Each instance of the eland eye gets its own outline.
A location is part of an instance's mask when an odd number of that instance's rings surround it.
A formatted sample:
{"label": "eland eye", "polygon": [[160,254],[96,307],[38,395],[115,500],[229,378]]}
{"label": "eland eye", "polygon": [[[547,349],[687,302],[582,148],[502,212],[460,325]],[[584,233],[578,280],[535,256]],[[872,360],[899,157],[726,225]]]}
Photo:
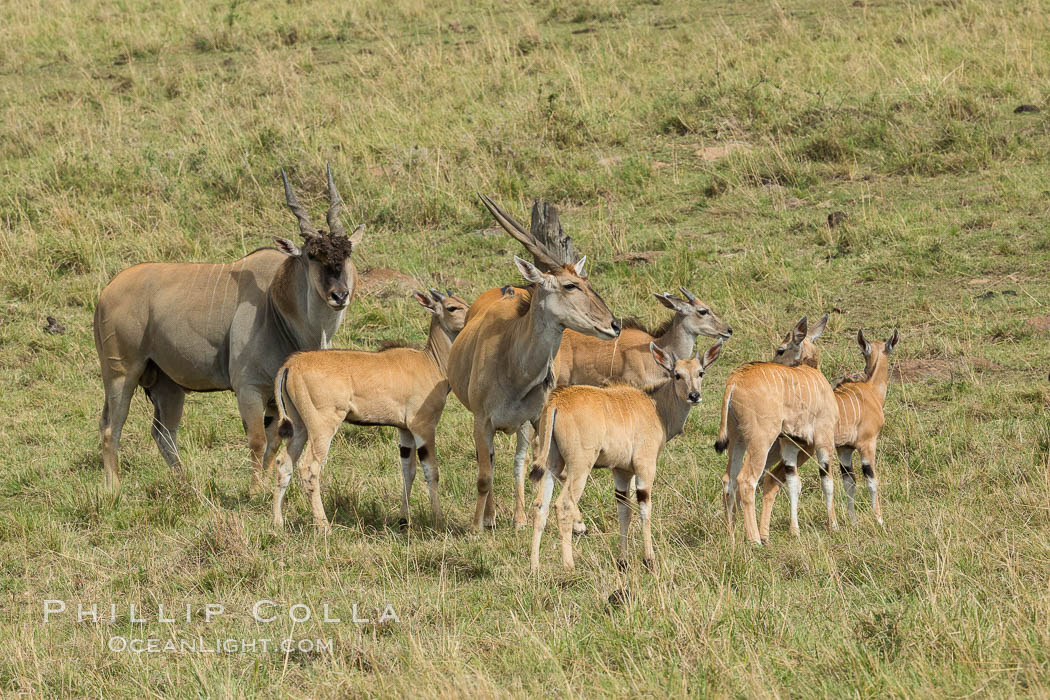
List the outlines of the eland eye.
{"label": "eland eye", "polygon": [[698,311],[699,315],[704,316],[708,314],[709,310],[705,308],[700,308]]}
{"label": "eland eye", "polygon": [[682,378],[681,374],[677,372],[674,373],[674,378],[677,380],[681,380]]}
{"label": "eland eye", "polygon": [[579,289],[578,285],[574,283],[568,283],[564,285],[563,284],[563,289],[567,291],[570,291]]}
{"label": "eland eye", "polygon": [[776,352],[777,357],[778,356],[783,355],[783,354],[785,350],[782,348],[778,348]]}

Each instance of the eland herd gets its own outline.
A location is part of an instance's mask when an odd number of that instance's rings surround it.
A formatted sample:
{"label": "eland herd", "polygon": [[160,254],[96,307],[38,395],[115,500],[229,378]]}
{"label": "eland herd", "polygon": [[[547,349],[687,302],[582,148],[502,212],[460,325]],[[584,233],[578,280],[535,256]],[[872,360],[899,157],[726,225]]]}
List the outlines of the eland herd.
{"label": "eland herd", "polygon": [[[281,171],[287,205],[297,220],[303,244],[282,238],[229,264],[145,263],[122,270],[102,291],[94,314],[94,332],[105,396],[99,424],[106,488],[118,489],[118,445],[135,388],[141,386],[154,407],[152,435],[170,468],[182,473],[177,436],[187,392],[234,391],[251,452],[253,491],[272,485],[273,526],[283,527],[282,504],[294,470],[310,500],[316,528],[330,529],[321,499],[320,474],[334,436],[342,424],[397,427],[402,478],[401,523],[409,526],[411,491],[418,465],[423,465],[434,527],[444,527],[435,437],[450,391],[472,414],[478,473],[473,525],[476,530],[495,527],[493,476],[495,432],[516,434],[514,525],[526,527],[525,463],[530,445],[535,459],[529,477],[538,486],[533,510],[532,569],[538,569],[540,543],[553,499],[565,567],[573,568],[572,535],[586,530],[577,504],[592,468],[607,467],[612,472],[620,531],[619,566],[626,566],[632,480],[643,533],[643,563],[652,568],[651,495],[663,446],[683,431],[691,408],[700,402],[702,379],[734,331],[684,286],[681,295],[655,294],[675,314],[654,332],[614,314],[589,281],[583,257],[568,264],[485,195],[480,199],[502,228],[532,255],[534,262],[513,258],[525,284],[487,290],[471,304],[447,290],[412,293],[431,318],[429,336],[422,350],[391,344],[371,353],[329,347],[353,299],[358,275],[350,257],[363,238],[363,226],[348,234],[340,218],[342,203],[329,167],[327,230],[316,229]],[[856,336],[866,366],[862,378],[831,385],[820,370],[818,340],[828,315],[811,327],[803,316],[769,361],[750,362],[733,370],[726,381],[715,450],[729,453],[722,486],[727,529],[733,538],[735,511],[741,509],[748,542],[766,543],[773,503],[781,485],[788,487],[791,534],[798,535],[799,466],[813,456],[819,467],[829,527],[836,528],[830,459],[837,455],[851,520],[856,521],[854,455],[858,453],[876,521],[883,524],[874,464],[892,353],[899,339],[896,329],[885,343]],[[717,340],[705,350],[695,347],[700,334]],[[762,521],[756,521],[756,493],[762,485]]]}

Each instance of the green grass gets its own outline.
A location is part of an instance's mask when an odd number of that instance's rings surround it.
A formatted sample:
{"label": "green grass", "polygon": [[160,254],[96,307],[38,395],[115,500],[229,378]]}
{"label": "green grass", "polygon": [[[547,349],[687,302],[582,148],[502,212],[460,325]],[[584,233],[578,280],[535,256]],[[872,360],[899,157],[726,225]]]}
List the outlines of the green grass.
{"label": "green grass", "polygon": [[[1050,160],[1050,18],[1041,2],[632,2],[374,2],[34,1],[0,7],[0,366],[0,638],[0,691],[48,696],[100,696],[587,695],[1044,696],[1050,694],[1048,334],[1027,320],[1049,314],[1050,212],[1046,175]],[[97,423],[102,395],[90,326],[98,291],[123,267],[144,260],[229,260],[294,230],[275,171],[288,167],[304,205],[321,208],[324,162],[333,164],[350,221],[370,227],[355,260],[360,269],[393,268],[468,296],[516,280],[510,239],[477,233],[493,225],[473,193],[486,191],[523,219],[533,196],[555,201],[612,310],[656,321],[666,313],[649,295],[686,284],[734,326],[735,334],[706,380],[705,402],[664,455],[653,494],[658,576],[642,569],[636,530],[632,571],[617,574],[615,509],[609,476],[596,473],[581,504],[593,534],[577,543],[577,572],[562,573],[550,528],[539,578],[527,575],[528,535],[511,529],[511,439],[497,443],[498,530],[482,536],[466,533],[476,489],[469,414],[451,399],[438,444],[448,532],[430,530],[424,489],[417,482],[410,533],[396,531],[400,478],[394,432],[348,428],[337,437],[323,480],[333,535],[317,538],[297,487],[289,500],[287,532],[271,532],[268,499],[247,497],[250,467],[232,394],[191,396],[180,438],[190,484],[173,481],[149,435],[147,399],[136,396],[122,448],[123,491],[115,498],[103,494]],[[864,504],[859,526],[826,533],[814,468],[804,468],[800,540],[788,538],[784,498],[774,516],[771,547],[729,546],[720,514],[721,459],[712,449],[723,380],[734,365],[766,357],[795,318],[832,310],[823,366],[831,378],[862,367],[853,337],[860,326],[874,339],[900,327],[898,359],[908,380],[891,384],[879,457],[887,528],[878,530]],[[129,654],[106,649],[110,636],[333,638],[331,653]],[[422,340],[426,319],[406,294],[358,297],[336,342],[365,348],[388,336]],[[260,599],[331,607],[345,622],[257,625],[249,611]],[[42,623],[44,599],[119,605],[115,624]],[[390,603],[401,622],[360,626],[347,621],[354,601],[363,612]],[[191,622],[156,623],[157,606],[185,608],[197,610]],[[616,261],[627,253],[658,250],[651,265]],[[727,156],[705,160],[702,149],[743,143]],[[222,602],[228,613],[207,625],[201,609]],[[155,618],[143,626],[129,621],[129,602]],[[63,336],[41,332],[48,314],[66,326]],[[824,223],[834,210],[848,215],[835,229]],[[1044,111],[1014,114],[1024,102]]]}

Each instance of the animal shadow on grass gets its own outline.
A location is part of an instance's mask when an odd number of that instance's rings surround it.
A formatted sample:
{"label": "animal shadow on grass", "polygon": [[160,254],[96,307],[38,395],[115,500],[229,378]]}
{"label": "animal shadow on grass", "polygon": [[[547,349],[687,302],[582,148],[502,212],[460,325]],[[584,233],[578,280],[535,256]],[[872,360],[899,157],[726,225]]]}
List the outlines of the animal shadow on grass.
{"label": "animal shadow on grass", "polygon": [[[268,506],[273,492],[268,489],[261,493],[252,494],[242,482],[238,481],[230,491],[212,479],[205,488],[207,494],[215,503],[228,510],[241,510],[251,504],[264,504]],[[173,475],[173,479],[178,478]]]}
{"label": "animal shadow on grass", "polygon": [[476,543],[462,550],[444,549],[440,552],[434,551],[424,551],[414,558],[415,564],[422,573],[436,575],[443,573],[447,575],[451,574],[456,580],[470,580],[491,579],[494,574],[487,552]]}
{"label": "animal shadow on grass", "polygon": [[406,528],[400,517],[398,504],[382,498],[374,497],[343,489],[327,489],[322,496],[326,515],[332,527],[341,526],[368,534],[374,534],[388,532],[399,534],[410,534],[414,537],[433,538],[442,537],[447,534],[460,535],[466,534],[466,528],[447,523],[445,529],[437,530],[433,527],[429,512],[422,509],[413,511],[411,526]]}
{"label": "animal shadow on grass", "polygon": [[328,489],[324,494],[323,500],[325,512],[332,527],[339,525],[371,534],[398,529],[398,519],[392,513],[388,513],[385,505],[375,498],[362,498],[358,493],[339,489]]}
{"label": "animal shadow on grass", "polygon": [[81,450],[69,463],[70,471],[76,472],[80,471],[85,472],[96,472],[101,482],[103,471],[103,466],[100,452],[97,448]]}

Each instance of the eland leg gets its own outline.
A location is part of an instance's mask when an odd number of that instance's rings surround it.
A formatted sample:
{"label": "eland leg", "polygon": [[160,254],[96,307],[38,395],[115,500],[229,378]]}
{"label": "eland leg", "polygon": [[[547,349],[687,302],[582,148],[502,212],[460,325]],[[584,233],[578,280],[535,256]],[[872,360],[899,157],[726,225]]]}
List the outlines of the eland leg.
{"label": "eland leg", "polygon": [[494,430],[487,422],[475,417],[474,428],[474,437],[478,466],[477,489],[477,499],[473,523],[476,530],[480,531],[484,528],[494,528],[494,519],[493,515],[494,507],[492,491],[493,487],[493,446]]}
{"label": "eland leg", "polygon": [[127,418],[132,398],[138,383],[138,376],[121,375],[106,377],[104,370],[105,400],[99,423],[105,479],[105,489],[113,491],[119,489],[118,460],[119,447],[122,430]]}
{"label": "eland leg", "polygon": [[186,392],[166,375],[158,371],[158,377],[155,383],[145,390],[147,395],[154,405],[154,415],[151,434],[168,466],[177,474],[183,475],[184,471],[177,444],[177,434],[184,407]]}
{"label": "eland leg", "polygon": [[527,422],[522,424],[516,433],[516,447],[514,459],[515,497],[514,523],[516,530],[526,527],[527,522],[525,510],[525,466],[530,442],[534,433],[531,424]]}
{"label": "eland leg", "polygon": [[[262,390],[252,387],[243,390],[237,394],[238,407],[244,429],[247,437],[252,467],[252,479],[249,491],[254,494],[266,491],[266,476],[263,472],[264,464],[264,457],[267,445],[266,404],[265,394]],[[268,389],[272,394],[272,386]]]}
{"label": "eland leg", "polygon": [[401,510],[399,526],[406,529],[410,523],[410,498],[412,488],[417,471],[417,466],[415,450],[415,440],[411,431],[399,428],[399,452],[403,481]]}
{"label": "eland leg", "polygon": [[847,510],[851,523],[855,525],[857,521],[855,505],[855,499],[856,481],[852,461],[854,449],[850,447],[839,447],[837,452],[844,489],[846,496]]}

